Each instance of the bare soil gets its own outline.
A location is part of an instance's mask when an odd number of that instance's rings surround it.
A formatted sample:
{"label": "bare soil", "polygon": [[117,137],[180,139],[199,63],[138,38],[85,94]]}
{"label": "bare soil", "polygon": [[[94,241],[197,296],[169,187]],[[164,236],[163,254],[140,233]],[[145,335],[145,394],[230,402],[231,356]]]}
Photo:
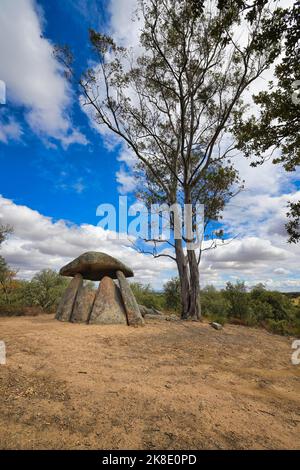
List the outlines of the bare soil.
{"label": "bare soil", "polygon": [[205,323],[149,320],[145,328],[133,328],[120,325],[112,326],[71,324],[58,322],[48,315],[35,317],[0,318],[0,339],[7,343],[7,365],[0,365],[0,448],[5,449],[251,449],[300,449],[300,366],[291,365],[292,339],[273,335],[262,330],[230,325],[218,332]]}

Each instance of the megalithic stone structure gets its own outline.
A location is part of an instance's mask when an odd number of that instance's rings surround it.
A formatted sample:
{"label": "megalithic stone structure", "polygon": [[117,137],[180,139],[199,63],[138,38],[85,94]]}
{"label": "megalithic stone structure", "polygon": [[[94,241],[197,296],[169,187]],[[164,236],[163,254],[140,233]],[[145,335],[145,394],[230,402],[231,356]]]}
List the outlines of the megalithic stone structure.
{"label": "megalithic stone structure", "polygon": [[83,278],[81,274],[77,273],[72,280],[63,295],[57,310],[56,319],[63,321],[70,321],[78,291],[82,286],[83,282]]}
{"label": "megalithic stone structure", "polygon": [[127,316],[127,320],[129,325],[144,325],[144,320],[142,316],[137,302],[132,291],[128,282],[122,271],[118,270],[116,274],[119,282],[123,300]]}
{"label": "megalithic stone structure", "polygon": [[100,282],[91,313],[89,320],[89,324],[127,324],[126,314],[123,303],[119,287],[118,287],[110,277],[106,276]]}
{"label": "megalithic stone structure", "polygon": [[71,318],[70,317],[70,321],[74,323],[86,323],[88,322],[93,305],[95,297],[95,292],[86,287],[82,285],[79,289],[76,297]]}
{"label": "megalithic stone structure", "polygon": [[[133,271],[127,266],[120,261],[102,252],[86,252],[75,259],[61,269],[60,274],[64,276],[73,277],[73,278],[62,299],[58,308],[56,319],[63,321],[77,322],[95,324],[126,324],[135,326],[144,325],[144,321],[133,293],[126,278],[133,276]],[[83,279],[95,281],[100,281],[99,287],[94,298],[94,300],[83,285]],[[117,278],[119,286],[112,280]]]}

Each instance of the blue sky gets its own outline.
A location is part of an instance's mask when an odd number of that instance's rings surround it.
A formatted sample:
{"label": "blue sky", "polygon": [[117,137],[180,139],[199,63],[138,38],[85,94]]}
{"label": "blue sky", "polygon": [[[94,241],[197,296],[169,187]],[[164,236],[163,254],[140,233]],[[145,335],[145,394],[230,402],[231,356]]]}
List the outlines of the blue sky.
{"label": "blue sky", "polygon": [[[59,65],[52,54],[52,46],[69,44],[75,56],[75,71],[78,76],[85,70],[91,58],[88,36],[88,27],[111,33],[122,45],[136,47],[138,40],[138,24],[130,22],[136,0],[1,0],[0,19],[0,80],[5,81],[7,89],[7,104],[0,106],[0,222],[13,224],[16,233],[5,244],[2,251],[8,262],[19,271],[20,277],[30,277],[38,270],[49,267],[55,269],[87,249],[106,251],[120,257],[133,266],[138,281],[151,283],[156,289],[177,272],[169,259],[154,260],[149,256],[134,252],[129,242],[108,239],[107,234],[97,227],[96,207],[103,202],[117,205],[119,194],[126,194],[133,200],[134,181],[131,174],[126,149],[111,145],[111,136],[100,134],[91,124],[79,104],[79,90],[65,79]],[[288,176],[280,167],[270,164],[254,169],[241,157],[236,164],[246,182],[246,190],[227,207],[224,213],[224,225],[236,238],[232,243],[206,254],[201,267],[202,283],[212,283],[221,288],[227,280],[245,279],[250,285],[263,281],[268,287],[286,290],[300,290],[299,247],[287,245],[284,227],[287,200],[299,200],[299,172]]]}
{"label": "blue sky", "polygon": [[[27,205],[56,219],[64,218],[75,223],[87,222],[96,223],[95,209],[98,203],[104,200],[116,204],[118,194],[116,180],[112,177],[116,172],[119,166],[115,153],[108,151],[98,133],[91,129],[86,116],[79,107],[78,100],[74,99],[73,106],[69,111],[72,117],[72,124],[80,129],[88,141],[87,145],[75,144],[71,145],[67,148],[63,148],[60,143],[52,139],[47,143],[30,128],[23,115],[24,107],[14,105],[12,94],[8,83],[7,92],[7,105],[2,107],[1,112],[5,115],[13,116],[22,127],[23,133],[21,141],[12,141],[7,145],[2,145],[0,150],[1,166],[0,184],[2,194],[18,203]],[[54,44],[69,44],[74,52],[75,59],[75,71],[79,76],[87,66],[90,52],[88,40],[88,28],[97,26],[93,18],[88,18],[81,14],[77,2],[53,0],[55,1],[39,1],[37,5],[43,9],[44,23],[43,36]],[[108,14],[99,1],[99,22],[104,28]],[[55,143],[56,148],[49,147],[50,142]]]}

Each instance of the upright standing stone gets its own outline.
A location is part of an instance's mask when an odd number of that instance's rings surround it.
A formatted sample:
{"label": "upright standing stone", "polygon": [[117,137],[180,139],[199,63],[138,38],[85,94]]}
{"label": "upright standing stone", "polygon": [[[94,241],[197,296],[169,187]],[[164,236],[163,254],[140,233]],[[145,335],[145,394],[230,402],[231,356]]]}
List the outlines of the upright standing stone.
{"label": "upright standing stone", "polygon": [[76,274],[70,283],[62,297],[61,301],[58,307],[56,318],[61,321],[70,321],[78,290],[82,286],[83,282],[83,278],[81,274]]}
{"label": "upright standing stone", "polygon": [[91,324],[127,324],[126,313],[123,304],[122,299],[119,288],[113,281],[110,277],[106,276],[101,281],[98,288],[93,307],[90,317],[89,322]]}
{"label": "upright standing stone", "polygon": [[139,309],[139,307],[133,293],[127,280],[123,272],[118,270],[116,273],[120,286],[120,288],[127,316],[127,320],[129,325],[144,325],[144,320]]}
{"label": "upright standing stone", "polygon": [[71,322],[86,323],[88,322],[95,297],[95,292],[84,286],[81,286],[78,291],[75,302],[71,318]]}

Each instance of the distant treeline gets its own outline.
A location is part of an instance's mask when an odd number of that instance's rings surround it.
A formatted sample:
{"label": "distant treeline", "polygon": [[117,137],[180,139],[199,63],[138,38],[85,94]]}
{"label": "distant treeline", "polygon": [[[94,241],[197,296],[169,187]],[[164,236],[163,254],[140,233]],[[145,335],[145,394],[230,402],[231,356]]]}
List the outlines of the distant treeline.
{"label": "distant treeline", "polygon": [[283,292],[283,294],[293,299],[300,298],[300,291],[298,292]]}

